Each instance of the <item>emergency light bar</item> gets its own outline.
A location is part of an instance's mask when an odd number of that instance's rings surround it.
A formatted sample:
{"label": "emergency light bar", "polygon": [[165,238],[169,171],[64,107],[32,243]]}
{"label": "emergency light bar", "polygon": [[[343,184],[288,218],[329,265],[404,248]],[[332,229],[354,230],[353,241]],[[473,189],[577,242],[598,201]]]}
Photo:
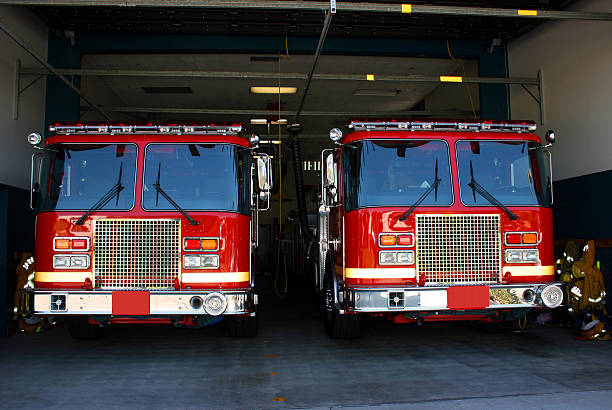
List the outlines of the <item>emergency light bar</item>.
{"label": "emergency light bar", "polygon": [[123,124],[78,123],[57,123],[49,126],[49,131],[55,134],[61,134],[65,135],[76,134],[170,134],[182,135],[180,134],[237,135],[243,131],[243,125],[240,123],[204,123],[182,124],[143,123]]}
{"label": "emergency light bar", "polygon": [[386,130],[390,130],[425,131],[429,130],[452,131],[500,131],[523,132],[536,131],[536,126],[535,122],[529,121],[510,121],[488,120],[430,120],[426,121],[418,120],[394,119],[355,119],[348,122],[347,127],[359,131]]}

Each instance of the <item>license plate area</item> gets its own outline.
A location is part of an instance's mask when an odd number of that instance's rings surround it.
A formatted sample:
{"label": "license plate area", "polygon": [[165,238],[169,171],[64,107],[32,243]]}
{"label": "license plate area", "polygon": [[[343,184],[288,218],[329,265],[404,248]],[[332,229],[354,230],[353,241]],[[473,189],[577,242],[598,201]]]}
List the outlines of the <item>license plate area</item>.
{"label": "license plate area", "polygon": [[488,286],[480,285],[482,286],[455,286],[447,288],[447,307],[452,310],[484,309],[490,306],[490,294]]}
{"label": "license plate area", "polygon": [[150,293],[147,291],[112,291],[112,315],[150,315]]}

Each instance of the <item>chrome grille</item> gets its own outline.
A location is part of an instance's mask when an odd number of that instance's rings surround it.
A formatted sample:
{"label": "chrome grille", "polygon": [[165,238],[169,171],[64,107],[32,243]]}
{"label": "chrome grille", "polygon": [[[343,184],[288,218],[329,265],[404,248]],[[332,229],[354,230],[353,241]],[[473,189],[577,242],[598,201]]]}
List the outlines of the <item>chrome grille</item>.
{"label": "chrome grille", "polygon": [[180,254],[180,220],[150,219],[101,219],[94,222],[93,252],[95,285],[97,288],[114,289],[168,289],[173,288],[175,278],[179,276]]}
{"label": "chrome grille", "polygon": [[425,275],[427,284],[449,283],[500,282],[501,254],[500,219],[499,215],[416,215],[416,224],[417,268],[419,275]]}

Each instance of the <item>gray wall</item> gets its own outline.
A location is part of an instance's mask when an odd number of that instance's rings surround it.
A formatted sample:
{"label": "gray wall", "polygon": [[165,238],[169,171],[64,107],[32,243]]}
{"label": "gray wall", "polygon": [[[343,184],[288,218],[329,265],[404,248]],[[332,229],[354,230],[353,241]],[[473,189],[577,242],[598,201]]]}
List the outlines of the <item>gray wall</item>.
{"label": "gray wall", "polygon": [[[0,32],[0,87],[0,141],[1,145],[0,154],[0,184],[21,188],[29,188],[31,148],[24,138],[32,131],[42,132],[44,127],[45,107],[45,77],[41,78],[23,92],[19,100],[19,114],[17,120],[13,119],[15,76],[15,60],[20,59],[23,67],[36,67],[40,66],[34,59],[3,32]],[[0,6],[0,20],[41,55],[46,58],[47,53],[48,27],[22,7]],[[29,84],[37,76],[23,76],[21,80],[21,89]]]}

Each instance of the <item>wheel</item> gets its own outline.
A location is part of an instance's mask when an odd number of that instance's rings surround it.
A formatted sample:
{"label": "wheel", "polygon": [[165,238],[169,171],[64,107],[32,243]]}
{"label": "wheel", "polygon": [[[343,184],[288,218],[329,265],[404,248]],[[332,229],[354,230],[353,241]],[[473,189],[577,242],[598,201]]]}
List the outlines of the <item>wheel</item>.
{"label": "wheel", "polygon": [[227,319],[228,325],[229,333],[231,337],[244,338],[251,338],[256,336],[258,331],[258,323],[257,316],[229,316],[225,318]]}
{"label": "wheel", "polygon": [[327,334],[333,338],[358,338],[361,334],[361,327],[362,319],[360,315],[356,314],[349,315],[345,314],[340,314],[334,306],[334,292],[333,281],[329,275],[326,275],[324,293],[323,291],[324,314],[324,323]]}
{"label": "wheel", "polygon": [[85,316],[77,316],[75,317],[71,317],[66,320],[67,327],[70,335],[75,339],[88,340],[96,339],[101,338],[104,334],[103,328],[97,325],[89,324],[89,318]]}

